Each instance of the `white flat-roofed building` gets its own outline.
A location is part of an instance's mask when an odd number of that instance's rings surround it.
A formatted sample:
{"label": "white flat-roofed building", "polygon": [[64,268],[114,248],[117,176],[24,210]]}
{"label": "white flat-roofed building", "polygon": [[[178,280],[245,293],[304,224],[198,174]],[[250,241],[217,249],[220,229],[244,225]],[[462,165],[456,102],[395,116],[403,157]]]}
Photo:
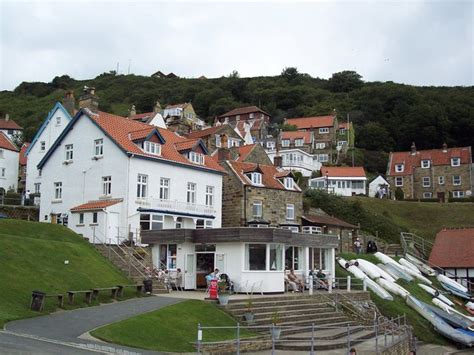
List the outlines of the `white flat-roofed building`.
{"label": "white flat-roofed building", "polygon": [[321,189],[334,194],[343,196],[364,195],[366,194],[366,182],[367,178],[363,167],[321,167],[321,177],[310,179],[308,183],[308,186],[313,189]]}

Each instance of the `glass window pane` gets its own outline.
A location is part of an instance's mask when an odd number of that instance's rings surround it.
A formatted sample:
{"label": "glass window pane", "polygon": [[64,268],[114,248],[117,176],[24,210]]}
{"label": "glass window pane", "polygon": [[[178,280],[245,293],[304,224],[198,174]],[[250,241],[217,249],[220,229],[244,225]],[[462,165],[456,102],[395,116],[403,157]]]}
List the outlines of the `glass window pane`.
{"label": "glass window pane", "polygon": [[277,270],[280,271],[282,270],[282,245],[278,244],[271,244],[270,247],[270,270],[275,271]]}
{"label": "glass window pane", "polygon": [[246,247],[247,251],[246,256],[246,270],[255,270],[266,271],[266,244],[247,244]]}

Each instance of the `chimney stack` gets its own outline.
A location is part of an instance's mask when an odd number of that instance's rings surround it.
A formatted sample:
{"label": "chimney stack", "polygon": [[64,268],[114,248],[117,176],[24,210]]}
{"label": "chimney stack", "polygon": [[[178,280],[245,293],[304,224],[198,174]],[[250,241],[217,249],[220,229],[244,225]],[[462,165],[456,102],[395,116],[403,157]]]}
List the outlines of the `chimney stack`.
{"label": "chimney stack", "polygon": [[227,148],[228,146],[228,139],[226,134],[222,134],[221,137],[221,147],[223,147]]}
{"label": "chimney stack", "polygon": [[63,105],[66,110],[71,116],[71,117],[75,115],[76,111],[75,106],[75,102],[74,91],[70,90],[67,90],[63,99]]}
{"label": "chimney stack", "polygon": [[443,143],[442,150],[445,154],[447,151],[447,144],[445,143]]}
{"label": "chimney stack", "polygon": [[154,107],[153,111],[154,113],[158,113],[162,111],[162,108],[158,100],[157,100]]}
{"label": "chimney stack", "polygon": [[278,168],[281,168],[282,166],[282,156],[278,155],[275,155],[274,160],[273,158],[274,164],[274,166]]}
{"label": "chimney stack", "polygon": [[411,149],[411,155],[415,155],[416,153],[416,146],[414,142],[412,142]]}
{"label": "chimney stack", "polygon": [[9,115],[7,112],[5,115],[5,121],[9,121]]}
{"label": "chimney stack", "polygon": [[131,118],[135,116],[136,116],[136,109],[135,105],[132,105],[130,110],[129,111],[128,117]]}
{"label": "chimney stack", "polygon": [[226,147],[222,148],[219,148],[217,154],[218,163],[219,162],[224,161],[231,160],[230,157],[230,149],[229,149]]}
{"label": "chimney stack", "polygon": [[87,108],[91,110],[93,112],[98,112],[99,102],[98,103],[99,98],[95,93],[95,88],[93,87],[84,86],[83,92],[81,96],[79,98],[79,107],[82,108]]}

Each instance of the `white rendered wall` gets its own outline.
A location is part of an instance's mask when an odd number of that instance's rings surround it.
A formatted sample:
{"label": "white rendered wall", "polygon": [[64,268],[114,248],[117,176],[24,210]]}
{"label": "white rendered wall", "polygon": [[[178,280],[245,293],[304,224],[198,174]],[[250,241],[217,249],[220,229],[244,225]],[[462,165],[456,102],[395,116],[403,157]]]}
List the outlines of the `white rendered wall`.
{"label": "white rendered wall", "polygon": [[[0,157],[0,188],[2,188],[7,192],[12,188],[16,193],[18,181],[19,154],[19,152],[17,152],[1,148],[3,151],[3,157],[4,158]],[[2,178],[1,173],[2,168],[5,168],[5,176]]]}
{"label": "white rendered wall", "polygon": [[[53,115],[43,131],[34,144],[34,145],[29,148],[27,163],[26,178],[26,191],[30,190],[30,194],[35,192],[34,183],[42,183],[44,180],[39,175],[37,167],[38,163],[42,160],[46,153],[62,132],[69,122],[69,120],[62,110],[58,109]],[[45,141],[45,150],[41,152],[41,141]],[[59,125],[56,123],[59,116],[61,118],[61,122]]]}

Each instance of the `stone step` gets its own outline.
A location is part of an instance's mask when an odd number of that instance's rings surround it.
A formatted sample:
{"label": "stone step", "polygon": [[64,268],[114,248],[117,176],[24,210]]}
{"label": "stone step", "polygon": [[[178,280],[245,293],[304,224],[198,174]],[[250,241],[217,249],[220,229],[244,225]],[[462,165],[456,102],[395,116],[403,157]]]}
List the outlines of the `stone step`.
{"label": "stone step", "polygon": [[[316,298],[296,298],[290,299],[282,298],[284,299],[276,298],[272,299],[260,299],[252,301],[254,308],[261,307],[271,307],[286,306],[298,304],[319,304],[326,305],[329,301],[328,299]],[[236,309],[243,308],[247,306],[245,300],[236,300],[232,302],[234,300],[230,299],[226,309]]]}
{"label": "stone step", "polygon": [[[276,309],[281,310],[297,310],[311,308],[324,308],[328,307],[329,302],[296,302],[298,303],[286,304],[271,304],[259,305],[253,304],[252,308],[254,312],[258,312],[271,311]],[[238,314],[247,312],[247,305],[245,304],[238,305],[234,304],[233,305],[229,304],[226,308],[229,312]]]}
{"label": "stone step", "polygon": [[[291,341],[285,338],[280,340],[275,344],[275,348],[279,350],[296,351],[311,351],[311,341],[302,341],[294,340],[296,341]],[[334,340],[323,340],[315,341],[313,347],[315,351],[321,351],[325,350],[346,348],[349,344],[347,337]],[[357,333],[353,336],[349,338],[350,342],[350,347],[365,341],[375,336],[375,332],[368,330]]]}
{"label": "stone step", "polygon": [[[313,322],[306,324],[301,324],[295,327],[289,328],[283,328],[281,333],[285,336],[303,334],[311,331],[313,324]],[[315,328],[331,327],[331,329],[337,328],[342,329],[346,329],[347,325],[352,326],[358,325],[353,321],[346,319],[336,321],[325,324],[320,324],[314,323]]]}
{"label": "stone step", "polygon": [[[312,323],[317,324],[327,324],[333,322],[339,322],[346,321],[347,317],[341,313],[332,312],[330,313],[320,314],[298,315],[291,316],[289,315],[284,317],[280,316],[280,321],[279,325],[286,326],[308,325]],[[253,322],[254,325],[272,325],[272,320],[271,316],[266,318],[256,319]]]}
{"label": "stone step", "polygon": [[[298,308],[287,309],[286,307],[282,309],[281,307],[276,309],[274,308],[266,307],[265,309],[257,308],[253,308],[253,314],[256,316],[254,317],[271,316],[276,310],[280,316],[288,314],[295,314],[293,315],[302,314],[306,314],[310,313],[313,314],[333,312],[334,308],[326,305],[322,307],[315,307],[309,306]],[[246,308],[245,310],[231,311],[230,313],[235,316],[241,316],[247,312]]]}
{"label": "stone step", "polygon": [[[332,340],[348,336],[347,335],[347,327],[335,327],[331,325],[318,326],[320,327],[315,326],[314,331],[314,340]],[[294,341],[296,340],[301,341],[310,341],[313,335],[312,332],[303,332],[299,333],[285,335],[284,339],[285,338]],[[350,334],[355,334],[363,331],[369,329],[364,326],[352,326],[350,330]]]}

